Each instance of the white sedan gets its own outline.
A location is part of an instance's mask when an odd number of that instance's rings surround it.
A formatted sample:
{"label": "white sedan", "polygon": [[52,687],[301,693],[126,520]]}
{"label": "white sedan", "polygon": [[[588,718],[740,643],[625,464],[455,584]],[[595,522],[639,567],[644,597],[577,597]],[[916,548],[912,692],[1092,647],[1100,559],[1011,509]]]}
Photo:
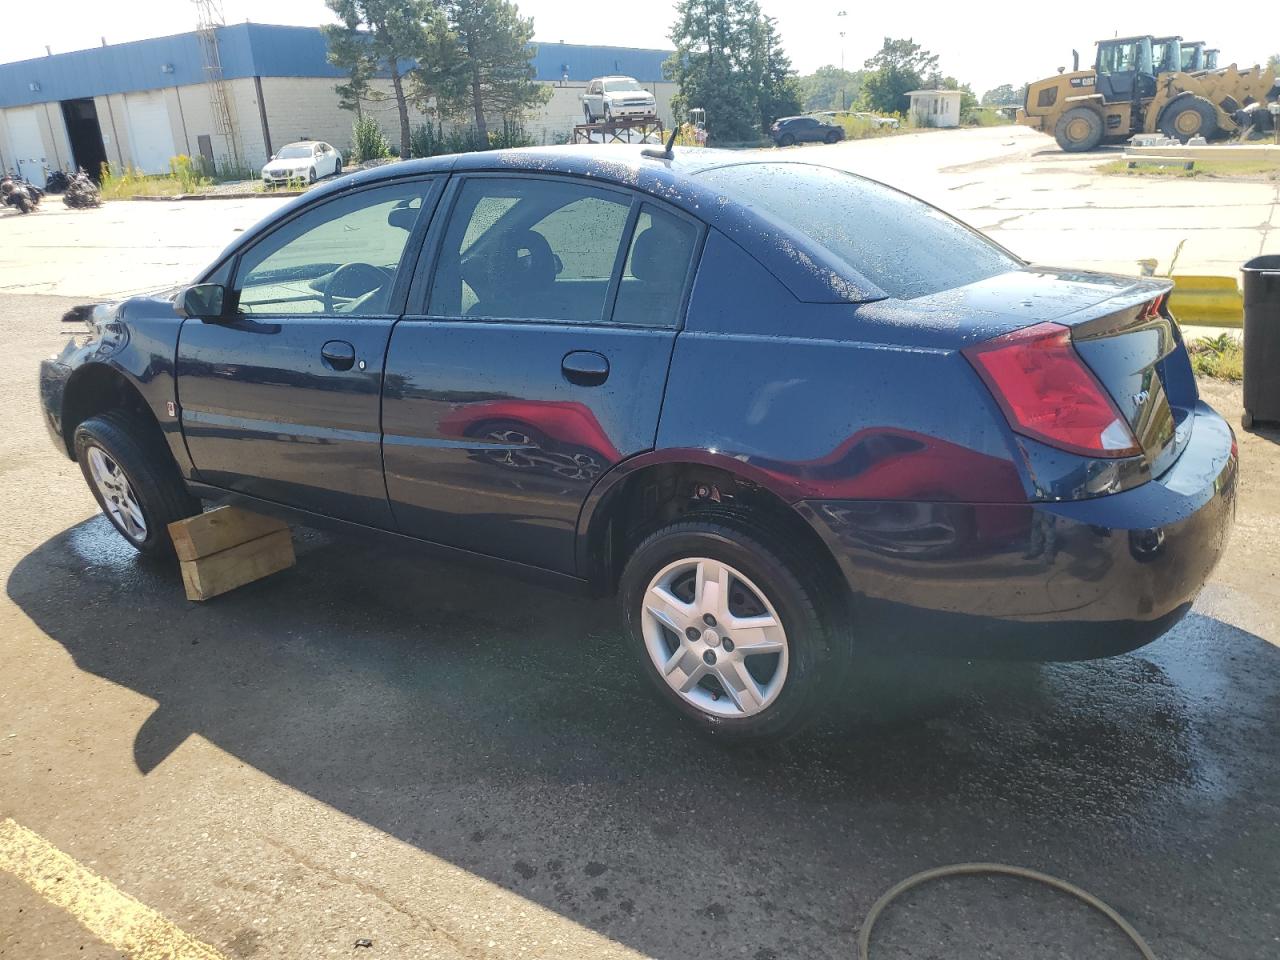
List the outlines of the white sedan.
{"label": "white sedan", "polygon": [[261,173],[264,183],[269,186],[283,185],[293,182],[315,183],[319,178],[339,174],[342,169],[342,156],[328,143],[313,141],[301,141],[288,144],[281,148],[262,169]]}

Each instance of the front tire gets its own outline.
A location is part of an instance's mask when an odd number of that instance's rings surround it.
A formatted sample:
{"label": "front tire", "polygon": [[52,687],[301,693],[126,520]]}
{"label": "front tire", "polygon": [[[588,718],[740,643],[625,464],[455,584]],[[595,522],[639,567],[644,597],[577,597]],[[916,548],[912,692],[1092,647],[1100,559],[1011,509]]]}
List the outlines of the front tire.
{"label": "front tire", "polygon": [[796,142],[795,136],[789,133],[785,133],[780,136],[777,141],[777,145],[780,147],[788,147],[794,145]]}
{"label": "front tire", "polygon": [[1180,98],[1169,105],[1161,114],[1158,126],[1162,133],[1183,143],[1196,136],[1202,136],[1207,140],[1212,139],[1218,133],[1217,115],[1213,106],[1207,99],[1197,96],[1187,96]]}
{"label": "front tire", "polygon": [[165,556],[173,550],[166,525],[201,512],[201,503],[189,494],[167,449],[153,426],[136,414],[116,410],[88,419],[76,427],[73,440],[76,458],[88,484],[105,516],[130,545],[147,556]]}
{"label": "front tire", "polygon": [[819,713],[830,684],[841,674],[844,658],[831,629],[839,624],[823,608],[829,604],[825,578],[785,547],[785,538],[726,518],[676,522],[650,535],[637,547],[623,571],[619,593],[625,625],[640,666],[661,698],[708,735],[734,740],[779,738],[796,732]]}
{"label": "front tire", "polygon": [[1104,132],[1102,117],[1094,110],[1087,107],[1075,107],[1065,112],[1055,126],[1055,138],[1061,149],[1067,152],[1081,152],[1093,149],[1101,142]]}
{"label": "front tire", "polygon": [[314,167],[311,167],[308,173],[308,179],[307,181],[309,185],[315,184],[317,181],[317,175],[316,171]]}

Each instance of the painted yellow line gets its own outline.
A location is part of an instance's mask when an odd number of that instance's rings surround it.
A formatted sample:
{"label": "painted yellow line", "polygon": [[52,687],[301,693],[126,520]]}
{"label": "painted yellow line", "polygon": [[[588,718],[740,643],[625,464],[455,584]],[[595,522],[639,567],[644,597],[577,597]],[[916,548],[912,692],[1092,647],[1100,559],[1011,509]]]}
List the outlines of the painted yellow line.
{"label": "painted yellow line", "polygon": [[100,940],[134,960],[227,960],[222,953],[190,936],[162,916],[86,868],[35,833],[7,818],[0,821],[0,868],[18,878],[45,900],[65,910]]}

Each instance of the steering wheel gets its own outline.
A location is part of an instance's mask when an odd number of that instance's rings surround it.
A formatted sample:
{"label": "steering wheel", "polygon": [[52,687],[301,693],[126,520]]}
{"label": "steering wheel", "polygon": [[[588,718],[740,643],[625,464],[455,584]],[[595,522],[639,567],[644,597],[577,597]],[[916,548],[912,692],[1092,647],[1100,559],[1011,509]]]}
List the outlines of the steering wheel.
{"label": "steering wheel", "polygon": [[335,299],[341,298],[346,304],[376,291],[391,279],[391,272],[364,262],[349,262],[341,265],[331,274],[324,290],[324,308],[326,313],[336,313]]}

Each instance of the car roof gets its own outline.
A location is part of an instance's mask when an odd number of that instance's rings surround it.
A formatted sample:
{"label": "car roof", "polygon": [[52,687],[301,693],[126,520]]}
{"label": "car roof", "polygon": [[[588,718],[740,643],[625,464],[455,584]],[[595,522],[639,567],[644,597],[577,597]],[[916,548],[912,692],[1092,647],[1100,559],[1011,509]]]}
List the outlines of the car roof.
{"label": "car roof", "polygon": [[323,141],[313,140],[303,140],[299,141],[295,141],[284,144],[278,149],[283,149],[294,146],[314,146],[324,143]]}
{"label": "car roof", "polygon": [[727,235],[767,268],[801,301],[850,303],[883,298],[883,292],[863,279],[818,266],[829,260],[826,251],[800,234],[780,236],[778,227],[745,204],[735,203],[722,190],[699,178],[703,172],[726,167],[756,164],[822,166],[808,161],[708,148],[675,148],[670,158],[651,155],[661,147],[617,144],[589,144],[506,149],[397,161],[348,175],[302,194],[241,235],[217,260],[217,264],[265,230],[301,209],[350,190],[392,182],[405,177],[455,173],[512,173],[568,176],[639,191],[682,210]]}

